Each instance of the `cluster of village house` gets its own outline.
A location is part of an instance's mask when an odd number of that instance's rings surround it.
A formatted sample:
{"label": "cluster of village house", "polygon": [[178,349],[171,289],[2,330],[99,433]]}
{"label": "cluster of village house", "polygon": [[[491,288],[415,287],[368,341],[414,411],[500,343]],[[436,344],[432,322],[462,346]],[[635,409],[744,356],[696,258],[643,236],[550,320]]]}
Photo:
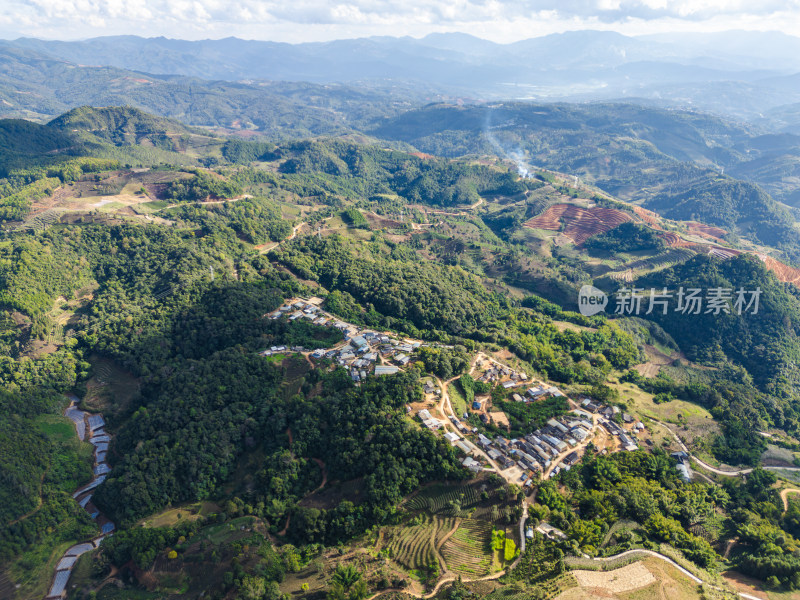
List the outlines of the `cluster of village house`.
{"label": "cluster of village house", "polygon": [[[633,436],[644,429],[644,425],[625,413],[620,414],[622,422],[633,426],[630,433],[613,419],[621,412],[618,407],[599,404],[585,397],[579,408],[557,418],[549,419],[546,426],[531,432],[519,439],[508,439],[499,435],[492,440],[470,424],[453,416],[448,417],[462,435],[452,432],[445,433],[444,437],[466,455],[462,460],[462,464],[476,473],[485,467],[480,461],[482,454],[479,448],[504,471],[516,466],[522,470],[520,480],[525,488],[530,488],[540,473],[544,473],[557,461],[549,476],[553,477],[563,470],[568,470],[579,461],[579,455],[575,448],[589,437],[595,427],[593,415],[597,414],[599,426],[604,428],[610,435],[618,438],[623,449],[631,451],[637,449],[638,445]],[[526,384],[528,376],[498,364],[492,364],[477,380],[503,385],[507,389]],[[563,393],[555,387],[543,384],[538,384],[528,389],[523,395],[515,392],[510,397],[517,402],[533,402],[546,397],[564,397]],[[445,424],[432,416],[429,410],[423,409],[416,413],[426,428],[433,430],[439,429]],[[481,400],[473,402],[473,409],[481,410]],[[480,416],[486,425],[489,419],[484,411]]]}
{"label": "cluster of village house", "polygon": [[[295,299],[290,300],[267,316],[271,319],[287,318],[291,321],[306,319],[319,326],[333,327],[342,331],[345,343],[334,348],[316,350],[308,355],[314,359],[329,359],[348,369],[353,381],[360,382],[372,373],[377,376],[395,374],[412,360],[411,356],[415,350],[427,344],[402,340],[388,334],[364,329],[337,319],[320,308],[322,300],[318,298],[312,298],[308,300]],[[262,352],[264,356],[283,353],[287,351],[304,352],[304,348],[298,347],[274,346]]]}
{"label": "cluster of village house", "polygon": [[[465,413],[462,420],[454,416],[448,417],[461,433],[448,432],[443,436],[466,455],[461,462],[476,473],[484,468],[478,447],[504,471],[517,465],[522,471],[520,481],[529,489],[540,472],[545,473],[557,459],[556,467],[550,471],[550,477],[569,469],[579,461],[578,452],[574,449],[590,435],[594,427],[594,415],[598,415],[598,425],[619,440],[622,448],[629,451],[639,448],[634,435],[645,428],[626,413],[621,414],[622,423],[634,426],[630,432],[613,419],[620,411],[618,407],[599,404],[585,397],[579,409],[548,421],[546,426],[525,435],[522,439],[488,438],[466,421],[469,415]],[[291,299],[267,316],[272,319],[286,318],[290,320],[306,319],[319,326],[334,327],[342,331],[345,343],[331,349],[319,349],[309,354],[310,358],[331,360],[348,369],[353,380],[358,382],[370,375],[386,375],[395,373],[408,364],[414,351],[425,344],[402,340],[382,332],[372,331],[341,321],[320,308],[321,298]],[[526,374],[490,360],[477,381],[500,385],[507,389],[531,385],[524,393],[514,392],[510,398],[517,402],[534,402],[549,397],[564,397],[564,393],[552,385],[530,382]],[[420,409],[417,414],[425,427],[434,431],[441,429],[444,423],[432,415],[428,409]],[[476,399],[472,406],[484,424],[491,423],[491,418],[483,409],[483,401]],[[274,346],[261,353],[266,356],[288,351],[303,352],[301,347]],[[439,396],[443,391],[429,382],[424,387],[425,394]],[[484,366],[479,360],[476,367]]]}

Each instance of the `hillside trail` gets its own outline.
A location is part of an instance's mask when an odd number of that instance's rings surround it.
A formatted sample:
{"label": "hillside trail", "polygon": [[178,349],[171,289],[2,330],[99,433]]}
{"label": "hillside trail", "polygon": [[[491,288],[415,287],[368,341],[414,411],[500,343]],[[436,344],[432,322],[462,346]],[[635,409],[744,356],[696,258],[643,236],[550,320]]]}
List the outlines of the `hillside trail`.
{"label": "hillside trail", "polygon": [[463,216],[466,211],[473,210],[477,208],[484,203],[484,199],[480,197],[480,199],[472,204],[461,207],[453,207],[461,212],[452,212],[441,210],[432,210],[430,209],[426,211],[427,214],[431,214],[451,216]]}
{"label": "hillside trail", "polygon": [[435,546],[436,551],[438,552],[452,535],[453,535],[463,521],[459,518],[456,518],[455,524],[451,530],[446,533],[440,541],[438,545]]}
{"label": "hillside trail", "polygon": [[787,512],[789,507],[788,496],[789,493],[795,493],[800,494],[800,489],[792,488],[790,489],[785,489],[781,490],[780,495],[784,507],[783,514]]}
{"label": "hillside trail", "polygon": [[322,473],[322,483],[310,494],[314,494],[322,490],[326,486],[328,478],[327,470],[324,461],[318,458],[311,458],[319,467]]}
{"label": "hillside trail", "polygon": [[449,570],[446,562],[440,553],[437,545],[435,540],[438,527],[434,527],[431,529],[431,533],[429,542],[434,554],[437,563],[440,567],[442,574],[449,574]]}
{"label": "hillside trail", "polygon": [[301,221],[298,225],[294,226],[292,232],[288,237],[283,240],[276,242],[272,243],[272,245],[265,244],[257,246],[256,247],[261,255],[269,252],[274,249],[278,246],[283,243],[294,239],[299,231],[306,223]]}
{"label": "hillside trail", "polygon": [[376,555],[380,554],[383,545],[384,531],[382,527],[378,532],[378,536],[375,544],[374,551]]}
{"label": "hillside trail", "polygon": [[281,536],[285,536],[288,530],[290,523],[291,516],[290,513],[287,517],[286,523],[281,531],[279,531],[277,535]]}
{"label": "hillside trail", "polygon": [[185,202],[166,205],[163,210],[175,208],[189,204],[200,205],[221,205],[236,202],[240,200],[253,198],[253,196],[248,194],[243,194],[243,195],[236,197],[218,200],[199,200],[191,202]]}
{"label": "hillside trail", "polygon": [[450,575],[450,571],[446,561],[439,551],[447,541],[456,531],[459,527],[462,521],[460,518],[456,518],[455,524],[443,537],[437,545],[435,540],[438,529],[433,529],[431,536],[430,543],[437,561],[441,566],[442,572],[440,573],[444,576]]}

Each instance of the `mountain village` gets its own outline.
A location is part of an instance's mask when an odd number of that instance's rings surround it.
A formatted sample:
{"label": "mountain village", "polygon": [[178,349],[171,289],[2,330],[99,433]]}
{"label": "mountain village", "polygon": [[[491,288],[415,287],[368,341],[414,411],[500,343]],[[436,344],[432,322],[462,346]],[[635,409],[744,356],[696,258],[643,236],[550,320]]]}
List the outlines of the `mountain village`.
{"label": "mountain village", "polygon": [[[476,380],[512,390],[509,397],[513,402],[528,403],[561,396],[568,401],[569,412],[548,420],[545,426],[512,439],[500,434],[491,434],[488,429],[509,430],[508,419],[502,411],[489,411],[491,400],[487,395],[477,397],[464,413],[456,414],[447,387],[459,377],[443,382],[432,375],[424,379],[422,402],[406,406],[407,413],[418,418],[422,426],[434,432],[440,432],[447,441],[463,454],[461,463],[476,474],[482,471],[496,472],[508,482],[520,486],[530,495],[536,481],[554,477],[578,464],[590,443],[602,453],[637,450],[645,425],[620,409],[583,396],[576,402],[550,383],[535,380],[528,375],[479,352],[472,362],[470,373]],[[313,362],[331,361],[347,370],[356,384],[371,376],[391,375],[414,364],[414,354],[420,347],[436,345],[350,324],[323,310],[321,297],[288,299],[277,309],[264,316],[270,319],[307,319],[315,325],[339,328],[345,339],[332,348],[309,351],[301,347],[274,346],[261,352],[264,357],[300,352]],[[478,415],[482,428],[470,422],[471,415]],[[691,471],[687,475],[679,469],[684,479],[691,479]]]}

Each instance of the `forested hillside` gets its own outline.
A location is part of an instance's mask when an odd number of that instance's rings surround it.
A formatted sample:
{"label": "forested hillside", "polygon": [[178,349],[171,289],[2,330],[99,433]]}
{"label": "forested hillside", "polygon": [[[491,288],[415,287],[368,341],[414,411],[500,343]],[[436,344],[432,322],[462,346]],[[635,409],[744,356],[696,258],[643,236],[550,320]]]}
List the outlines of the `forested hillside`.
{"label": "forested hillside", "polygon": [[[408,142],[426,152],[448,156],[471,154],[497,153],[519,162],[522,168],[530,169],[532,165],[572,173],[616,196],[651,208],[671,218],[702,221],[731,229],[762,243],[781,247],[796,260],[797,234],[792,225],[795,218],[754,184],[765,183],[777,199],[788,201],[796,191],[791,178],[783,179],[783,187],[776,187],[774,178],[759,179],[757,171],[746,167],[752,161],[786,160],[775,156],[755,128],[701,114],[643,108],[631,105],[551,105],[504,104],[479,107],[434,106],[406,113],[380,124],[373,132],[377,136]],[[748,182],[738,181],[721,173],[725,170],[745,176]],[[781,148],[788,154],[794,152],[792,143],[785,143]]]}
{"label": "forested hillside", "polygon": [[118,145],[151,145],[163,147],[168,150],[180,150],[175,138],[187,137],[191,134],[205,135],[202,131],[184,126],[175,121],[157,117],[139,110],[128,107],[95,108],[84,106],[70,111],[49,122],[48,127],[66,132],[76,132]]}
{"label": "forested hillside", "polygon": [[[551,166],[590,150],[571,128],[585,109],[563,107],[516,129],[527,151],[554,161],[522,178],[507,156],[445,158],[363,143],[365,139],[247,140],[208,134],[134,109],[81,107],[43,125],[13,120],[0,121],[7,142],[0,185],[0,362],[3,474],[0,480],[0,591],[15,599],[44,596],[64,552],[75,543],[96,540],[70,571],[74,598],[102,597],[104,586],[125,597],[208,593],[209,597],[364,597],[381,591],[427,593],[450,571],[463,577],[446,595],[477,578],[506,571],[475,592],[505,594],[510,588],[540,598],[569,583],[568,566],[640,547],[673,557],[709,582],[725,569],[736,569],[787,592],[796,589],[797,505],[783,496],[800,449],[799,280],[791,266],[772,257],[796,252],[791,215],[758,188],[678,160],[649,144],[644,155],[627,155],[637,124],[612,143],[610,130],[622,127],[624,108],[597,107],[581,129],[608,151],[608,172],[592,186]],[[616,313],[615,293],[625,288],[761,289],[759,311]],[[660,114],[682,125],[681,135],[708,135],[687,146],[681,161],[738,152],[725,139],[748,140],[749,132],[701,116]],[[104,418],[103,462],[62,415],[70,392],[89,415]],[[454,120],[438,125],[454,154],[484,111],[435,108]],[[605,311],[586,317],[574,311],[583,285],[601,287],[612,297]],[[677,181],[650,191],[642,160],[670,174],[685,169],[694,187],[680,191]],[[629,186],[639,181],[663,217],[609,193],[623,188],[623,171]],[[688,483],[668,454],[684,448],[710,468]],[[544,523],[563,531],[551,540],[535,533],[522,554],[520,532]],[[87,505],[95,520],[76,502],[79,487],[100,474]],[[100,543],[99,531],[111,521],[116,533]]]}

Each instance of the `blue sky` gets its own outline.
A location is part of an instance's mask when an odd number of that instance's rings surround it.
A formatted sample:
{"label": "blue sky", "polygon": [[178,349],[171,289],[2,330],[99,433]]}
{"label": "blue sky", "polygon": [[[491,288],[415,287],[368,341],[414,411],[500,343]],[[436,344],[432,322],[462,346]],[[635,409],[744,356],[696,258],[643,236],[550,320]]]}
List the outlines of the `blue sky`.
{"label": "blue sky", "polygon": [[684,31],[719,31],[733,29],[780,31],[793,35],[800,30],[800,0],[444,0],[406,0],[402,2],[379,0],[347,0],[342,2],[314,0],[142,0],[0,0],[0,38],[27,36],[55,39],[77,39],[106,35],[130,34],[191,39],[236,37],[291,42],[318,41],[374,35],[408,35],[419,37],[432,32],[461,31],[498,42],[506,42],[558,32],[581,29],[613,30],[630,35]]}

